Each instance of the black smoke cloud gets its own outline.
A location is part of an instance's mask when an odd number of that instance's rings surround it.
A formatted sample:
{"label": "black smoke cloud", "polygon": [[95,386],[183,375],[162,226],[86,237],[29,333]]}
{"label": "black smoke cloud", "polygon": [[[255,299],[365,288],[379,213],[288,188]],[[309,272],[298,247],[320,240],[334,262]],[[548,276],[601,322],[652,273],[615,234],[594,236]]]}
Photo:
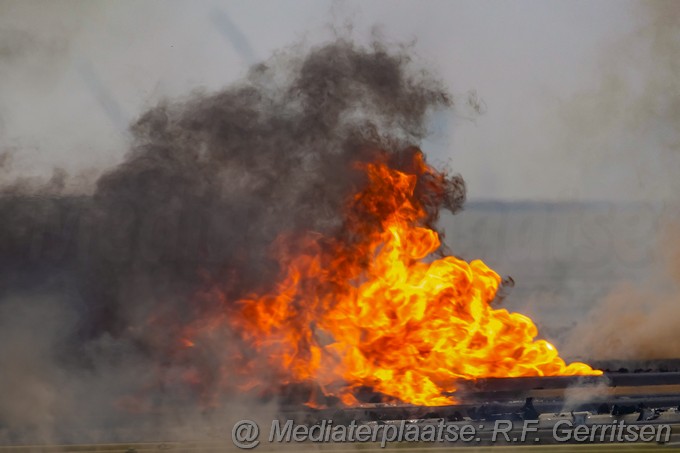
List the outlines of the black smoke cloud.
{"label": "black smoke cloud", "polygon": [[[7,186],[0,201],[0,309],[0,358],[4,361],[0,387],[12,389],[11,396],[0,401],[0,441],[86,441],[130,437],[111,428],[101,438],[93,425],[123,426],[126,413],[138,411],[146,414],[179,410],[189,415],[193,390],[167,384],[180,370],[170,354],[177,330],[202,312],[195,293],[219,281],[230,299],[274,283],[278,269],[268,253],[272,241],[284,231],[313,230],[332,235],[340,228],[343,201],[364,182],[352,163],[373,159],[379,150],[393,152],[397,161],[425,136],[428,112],[452,104],[441,83],[413,67],[406,49],[389,49],[377,43],[367,49],[342,39],[306,52],[287,51],[251,68],[243,80],[215,94],[196,94],[153,107],[132,125],[133,143],[125,161],[101,175],[92,196],[68,197],[57,194],[65,176],[59,172],[47,187]],[[462,179],[454,177],[446,200],[449,210],[460,209],[465,193]],[[19,400],[30,397],[33,411],[20,410]],[[138,394],[145,394],[145,401],[120,404]]]}

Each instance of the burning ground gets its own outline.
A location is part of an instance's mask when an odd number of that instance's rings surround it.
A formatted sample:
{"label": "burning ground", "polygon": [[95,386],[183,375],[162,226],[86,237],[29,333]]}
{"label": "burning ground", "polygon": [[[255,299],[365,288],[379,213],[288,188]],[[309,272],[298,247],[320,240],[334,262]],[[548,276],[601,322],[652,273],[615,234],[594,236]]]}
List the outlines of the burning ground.
{"label": "burning ground", "polygon": [[[441,248],[438,234],[428,226],[439,205],[450,201],[459,182],[427,166],[420,151],[412,149],[405,153],[408,170],[396,170],[380,160],[361,166],[370,178],[366,187],[351,198],[340,234],[328,239],[314,232],[300,237],[283,236],[277,239],[277,253],[282,275],[274,290],[262,295],[253,295],[235,302],[236,310],[228,310],[229,299],[218,292],[214,297],[221,301],[219,311],[198,322],[185,341],[188,349],[202,345],[192,339],[210,337],[214,331],[225,328],[238,334],[242,350],[254,350],[254,357],[245,358],[244,388],[270,391],[273,381],[258,382],[262,369],[274,370],[275,381],[286,384],[312,381],[322,395],[338,397],[346,406],[360,403],[354,395],[359,387],[372,390],[373,400],[386,401],[374,393],[382,393],[389,401],[442,406],[456,401],[448,396],[456,390],[456,379],[582,374],[600,374],[583,363],[565,364],[551,344],[543,340],[534,341],[538,331],[529,317],[490,307],[502,279],[478,259],[469,263],[449,255],[426,260]],[[233,363],[244,363],[243,351],[234,351]],[[239,373],[222,371],[232,385]],[[327,404],[318,395],[306,404]]]}
{"label": "burning ground", "polygon": [[[245,394],[255,402],[293,396],[302,405],[357,404],[365,394],[378,401],[438,404],[452,402],[456,378],[597,373],[584,364],[566,365],[552,345],[536,338],[537,330],[530,318],[492,307],[501,278],[479,260],[468,263],[446,253],[435,228],[440,209],[460,211],[466,194],[462,177],[431,168],[417,146],[425,135],[428,113],[451,105],[450,97],[438,81],[412,65],[406,49],[388,49],[379,44],[367,49],[341,40],[300,55],[288,51],[252,68],[246,79],[218,93],[164,103],[145,113],[132,127],[134,142],[125,161],[99,178],[93,195],[70,197],[59,195],[65,176],[57,174],[48,185],[6,184],[0,206],[0,272],[3,372],[0,385],[14,389],[15,397],[0,404],[0,438],[7,442],[59,440],[93,440],[89,423],[116,426],[130,413],[142,414],[157,430],[192,413],[224,407]],[[30,411],[19,401],[30,399]]]}

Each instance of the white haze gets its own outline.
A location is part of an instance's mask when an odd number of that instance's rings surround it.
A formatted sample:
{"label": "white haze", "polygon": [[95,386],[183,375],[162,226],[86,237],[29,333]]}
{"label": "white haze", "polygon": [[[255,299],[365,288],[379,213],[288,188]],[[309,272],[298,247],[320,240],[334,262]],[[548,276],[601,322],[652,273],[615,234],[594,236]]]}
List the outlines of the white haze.
{"label": "white haze", "polygon": [[501,2],[378,1],[367,2],[263,1],[243,2],[203,1],[91,2],[74,0],[46,1],[4,1],[0,2],[0,38],[0,150],[16,154],[4,162],[4,180],[20,177],[49,177],[54,167],[64,168],[78,182],[91,180],[98,170],[122,159],[127,139],[126,124],[160,99],[180,97],[194,90],[215,90],[242,76],[251,60],[268,57],[274,50],[300,42],[312,43],[331,35],[329,22],[337,28],[353,28],[356,39],[367,42],[376,32],[395,42],[416,42],[415,49],[425,63],[440,75],[464,105],[468,91],[476,90],[485,113],[479,117],[463,105],[455,113],[434,118],[435,135],[427,145],[433,158],[449,162],[467,178],[470,199],[629,200],[655,200],[673,197],[673,158],[666,153],[669,144],[678,143],[674,128],[644,124],[630,107],[654,110],[662,99],[652,92],[651,105],[640,105],[648,80],[653,80],[659,93],[673,88],[675,83],[659,72],[648,51],[651,45],[649,4],[623,1]]}

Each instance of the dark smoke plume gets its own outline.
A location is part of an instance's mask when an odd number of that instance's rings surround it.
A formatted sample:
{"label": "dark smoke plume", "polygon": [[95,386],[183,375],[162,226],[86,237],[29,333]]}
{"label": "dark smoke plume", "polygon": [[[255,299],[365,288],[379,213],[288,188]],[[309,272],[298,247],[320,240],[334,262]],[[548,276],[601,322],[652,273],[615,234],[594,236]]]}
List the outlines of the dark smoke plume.
{"label": "dark smoke plume", "polygon": [[[153,107],[131,126],[134,142],[125,161],[99,178],[93,196],[71,197],[48,195],[56,190],[12,186],[0,198],[0,359],[3,363],[0,387],[13,389],[13,396],[0,402],[0,442],[91,440],[94,432],[85,420],[110,426],[122,425],[118,413],[166,411],[175,404],[195,404],[193,389],[176,384],[185,364],[173,364],[171,351],[177,330],[204,311],[198,293],[218,281],[234,299],[274,282],[278,269],[268,252],[272,243],[283,231],[313,230],[332,235],[340,228],[343,201],[365,181],[351,163],[373,159],[378,152],[394,152],[396,162],[425,136],[428,111],[451,104],[450,97],[440,83],[412,67],[406,50],[390,50],[378,44],[368,49],[340,39],[301,56],[289,51],[252,67],[244,80],[217,93],[195,95]],[[465,195],[462,179],[454,177],[444,203],[452,212],[460,208]],[[32,397],[34,411],[21,411],[11,400]],[[214,353],[215,368],[220,366],[219,350]]]}

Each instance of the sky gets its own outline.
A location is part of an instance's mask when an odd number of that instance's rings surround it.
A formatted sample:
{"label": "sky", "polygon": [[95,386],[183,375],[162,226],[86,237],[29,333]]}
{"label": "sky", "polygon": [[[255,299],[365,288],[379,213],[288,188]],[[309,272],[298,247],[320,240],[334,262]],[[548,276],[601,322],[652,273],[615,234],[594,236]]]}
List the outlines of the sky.
{"label": "sky", "polygon": [[[432,136],[422,145],[432,162],[448,165],[466,179],[469,199],[587,201],[673,200],[679,188],[674,176],[680,168],[678,127],[680,79],[674,57],[680,55],[676,23],[680,10],[668,2],[595,1],[376,1],[240,1],[194,0],[90,2],[85,0],[32,1],[1,0],[0,5],[0,157],[0,183],[23,178],[48,178],[55,168],[63,169],[76,182],[122,161],[129,146],[128,124],[157,103],[183,99],[198,91],[213,92],[246,76],[248,66],[286,48],[319,46],[339,33],[366,44],[379,35],[387,43],[411,45],[416,66],[424,67],[441,79],[454,95],[455,108],[432,115]],[[467,105],[471,96],[482,109]]]}

